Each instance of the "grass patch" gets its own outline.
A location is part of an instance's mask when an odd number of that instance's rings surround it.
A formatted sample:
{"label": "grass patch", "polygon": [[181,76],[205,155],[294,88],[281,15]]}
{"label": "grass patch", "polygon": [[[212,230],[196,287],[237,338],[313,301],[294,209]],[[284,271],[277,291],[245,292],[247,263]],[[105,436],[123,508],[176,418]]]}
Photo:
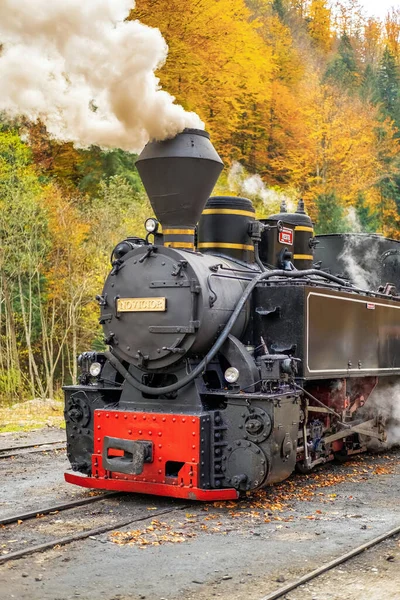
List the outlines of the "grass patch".
{"label": "grass patch", "polygon": [[30,401],[13,404],[12,406],[0,407],[0,433],[19,431],[28,431],[48,426],[65,428],[63,413],[64,403],[60,400],[30,400]]}

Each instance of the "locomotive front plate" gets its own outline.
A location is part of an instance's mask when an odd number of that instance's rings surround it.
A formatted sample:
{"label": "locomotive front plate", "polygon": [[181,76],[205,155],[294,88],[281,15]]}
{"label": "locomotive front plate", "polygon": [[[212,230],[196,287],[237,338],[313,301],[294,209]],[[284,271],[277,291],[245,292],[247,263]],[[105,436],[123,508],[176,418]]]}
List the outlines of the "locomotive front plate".
{"label": "locomotive front plate", "polygon": [[119,298],[117,301],[117,312],[147,312],[166,311],[166,297],[153,298],[155,297],[140,298],[136,298]]}

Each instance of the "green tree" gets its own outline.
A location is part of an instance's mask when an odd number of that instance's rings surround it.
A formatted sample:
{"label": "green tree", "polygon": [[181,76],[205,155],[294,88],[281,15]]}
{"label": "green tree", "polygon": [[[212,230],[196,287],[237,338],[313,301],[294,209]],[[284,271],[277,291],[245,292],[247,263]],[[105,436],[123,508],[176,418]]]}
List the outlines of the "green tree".
{"label": "green tree", "polygon": [[317,234],[336,233],[340,233],[346,230],[347,226],[344,210],[340,203],[338,198],[334,192],[319,195],[316,199],[316,206],[318,210],[318,215],[315,224],[315,229]]}
{"label": "green tree", "polygon": [[394,56],[387,46],[384,51],[378,74],[378,84],[379,96],[386,114],[390,116],[395,122],[398,127],[400,127],[400,72]]}
{"label": "green tree", "polygon": [[353,47],[350,38],[345,32],[341,38],[339,44],[337,54],[329,64],[326,70],[324,79],[328,82],[335,84],[351,92],[358,86],[360,80],[357,63],[356,53]]}

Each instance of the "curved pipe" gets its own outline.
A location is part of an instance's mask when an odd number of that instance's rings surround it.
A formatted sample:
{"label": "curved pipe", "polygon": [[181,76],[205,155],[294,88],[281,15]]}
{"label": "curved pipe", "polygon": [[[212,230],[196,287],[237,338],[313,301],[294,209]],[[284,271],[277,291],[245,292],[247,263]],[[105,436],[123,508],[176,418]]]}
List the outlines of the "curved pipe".
{"label": "curved pipe", "polygon": [[104,354],[109,361],[120,374],[134,387],[143,393],[156,396],[167,394],[178,390],[192,382],[197,376],[201,374],[207,365],[214,357],[220,349],[230,333],[241,311],[258,283],[269,278],[279,276],[294,278],[300,278],[306,276],[316,275],[333,281],[344,286],[349,285],[344,280],[327,273],[314,269],[296,271],[274,270],[260,273],[248,284],[232,314],[214,345],[203,359],[195,368],[192,372],[177,382],[167,386],[156,388],[144,385],[131,375],[129,372],[122,364],[110,351],[106,351]]}

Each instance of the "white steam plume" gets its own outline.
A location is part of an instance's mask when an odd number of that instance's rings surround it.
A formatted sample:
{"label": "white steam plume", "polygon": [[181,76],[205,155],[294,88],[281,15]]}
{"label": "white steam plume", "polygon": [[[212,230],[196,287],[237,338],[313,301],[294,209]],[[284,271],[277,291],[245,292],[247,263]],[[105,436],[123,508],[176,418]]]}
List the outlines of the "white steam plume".
{"label": "white steam plume", "polygon": [[[376,289],[379,285],[379,271],[377,266],[379,265],[379,240],[361,235],[352,235],[350,234],[345,236],[344,248],[338,259],[344,267],[353,284],[362,289]],[[360,256],[362,256],[362,266],[360,263]]]}
{"label": "white steam plume", "polygon": [[124,21],[135,4],[133,0],[12,0],[0,0],[0,110],[12,117],[24,116],[33,121],[41,119],[52,136],[63,141],[73,141],[77,146],[99,145],[103,147],[117,147],[131,151],[139,151],[149,139],[164,139],[174,135],[186,127],[204,128],[197,114],[187,112],[174,102],[174,98],[160,88],[159,81],[153,72],[164,64],[168,49],[159,29],[151,28],[137,21]]}
{"label": "white steam plume", "polygon": [[267,187],[259,175],[255,174],[249,176],[244,167],[238,162],[234,162],[231,167],[228,173],[228,185],[230,190],[236,193],[243,194],[251,199],[258,198],[262,200],[268,215],[279,212],[283,200],[286,204],[288,212],[293,212],[296,210],[293,198],[281,191]]}
{"label": "white steam plume", "polygon": [[377,444],[375,440],[371,439],[368,446],[372,449],[385,448],[400,444],[400,383],[395,380],[390,378],[387,383],[383,378],[378,385],[368,399],[362,412],[365,418],[372,418],[380,415],[383,420],[387,435],[387,441],[383,444]]}

